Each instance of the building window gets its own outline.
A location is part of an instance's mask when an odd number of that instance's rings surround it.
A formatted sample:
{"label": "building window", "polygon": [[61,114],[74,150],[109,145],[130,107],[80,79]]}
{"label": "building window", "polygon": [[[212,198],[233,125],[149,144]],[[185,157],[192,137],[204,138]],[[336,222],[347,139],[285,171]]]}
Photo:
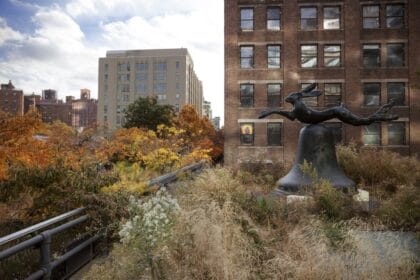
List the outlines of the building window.
{"label": "building window", "polygon": [[110,65],[106,64],[104,66],[104,71],[107,72],[108,72],[109,66]]}
{"label": "building window", "polygon": [[301,23],[301,30],[312,30],[317,29],[317,8],[315,7],[301,7],[300,9]]}
{"label": "building window", "polygon": [[267,46],[267,64],[268,68],[280,68],[280,45],[271,45]]}
{"label": "building window", "polygon": [[123,101],[125,102],[129,102],[130,100],[129,95],[125,94],[123,96]]}
{"label": "building window", "polygon": [[180,62],[178,61],[176,61],[176,69],[178,70],[180,67]]}
{"label": "building window", "polygon": [[146,72],[139,72],[141,73],[136,73],[136,80],[141,81],[147,81],[148,79],[148,73]]}
{"label": "building window", "polygon": [[390,67],[400,67],[405,66],[405,57],[404,44],[400,43],[396,43],[394,44],[387,44],[387,66]]}
{"label": "building window", "polygon": [[280,146],[282,145],[281,136],[282,124],[280,123],[267,123],[267,145],[270,146]]}
{"label": "building window", "polygon": [[267,106],[270,107],[277,107],[281,106],[281,84],[267,84]]}
{"label": "building window", "polygon": [[310,68],[317,67],[317,45],[301,45],[301,67],[304,68]]}
{"label": "building window", "polygon": [[363,6],[363,28],[368,29],[379,28],[380,24],[379,17],[379,5],[371,5],[367,6]]}
{"label": "building window", "polygon": [[380,83],[365,83],[363,85],[364,105],[367,106],[379,106],[380,104],[380,87],[381,87]]}
{"label": "building window", "polygon": [[253,145],[254,143],[254,124],[252,123],[241,123],[240,126],[240,141],[241,145]]}
{"label": "building window", "polygon": [[118,92],[129,92],[129,84],[118,84],[117,89],[118,87]]}
{"label": "building window", "polygon": [[379,123],[373,123],[371,124],[363,127],[363,141],[364,145],[380,145],[381,141],[381,124]]}
{"label": "building window", "polygon": [[106,114],[108,113],[108,106],[106,105],[104,105],[104,111],[103,109],[105,115]]}
{"label": "building window", "polygon": [[156,62],[158,63],[154,63],[154,71],[166,71],[167,69],[167,63],[165,62]]}
{"label": "building window", "polygon": [[158,94],[157,96],[159,101],[160,100],[163,101],[161,100],[166,100],[167,98],[166,94]]}
{"label": "building window", "polygon": [[246,69],[253,68],[254,64],[254,47],[252,46],[241,46],[240,49],[240,66],[242,69]]}
{"label": "building window", "polygon": [[267,29],[270,30],[280,30],[281,22],[281,9],[278,7],[271,7],[267,8]]}
{"label": "building window", "polygon": [[118,63],[118,71],[123,71],[121,72],[130,71],[130,64],[128,63]]}
{"label": "building window", "polygon": [[378,44],[364,44],[363,47],[363,66],[369,68],[380,67],[380,45]]}
{"label": "building window", "polygon": [[253,22],[254,10],[251,8],[242,8],[240,11],[240,27],[242,31],[246,31],[253,30]]}
{"label": "building window", "polygon": [[405,132],[406,131],[404,122],[392,122],[388,124],[388,145],[406,145],[406,141]]}
{"label": "building window", "polygon": [[253,107],[254,105],[254,85],[252,84],[241,84],[240,87],[240,106],[243,107]]}
{"label": "building window", "polygon": [[157,93],[166,93],[167,89],[167,84],[165,83],[155,83],[154,86],[154,92]]}
{"label": "building window", "polygon": [[339,45],[325,45],[324,48],[324,66],[327,67],[337,67],[341,66],[341,46]]}
{"label": "building window", "polygon": [[130,79],[130,74],[119,74],[118,76],[118,80],[121,81],[129,81]]}
{"label": "building window", "polygon": [[326,107],[338,106],[341,102],[342,92],[342,85],[339,83],[326,83],[324,86],[324,103]]}
{"label": "building window", "polygon": [[107,81],[108,79],[108,74],[105,74],[104,76],[104,80]]}
{"label": "building window", "polygon": [[136,92],[140,94],[144,94],[147,93],[148,89],[148,85],[143,83],[140,83],[136,85]]}
{"label": "building window", "polygon": [[[314,107],[318,106],[318,97],[304,97],[306,98],[302,98],[303,103],[308,106],[310,107]],[[302,90],[309,86],[311,84],[309,83],[302,83],[301,86],[301,90]]]}
{"label": "building window", "polygon": [[337,144],[342,143],[343,137],[342,138],[343,132],[342,122],[324,122],[323,124],[327,127],[332,131],[334,143]]}
{"label": "building window", "polygon": [[139,71],[148,71],[148,63],[137,63],[136,66],[136,70]]}
{"label": "building window", "polygon": [[406,105],[405,104],[405,83],[397,82],[395,83],[387,83],[387,89],[388,101],[389,103],[392,99],[395,103],[395,105],[400,106]]}
{"label": "building window", "polygon": [[404,27],[404,5],[387,5],[386,8],[386,27],[389,28],[399,28]]}
{"label": "building window", "polygon": [[[163,81],[167,80],[166,79],[166,72],[155,72],[154,75],[154,80]],[[147,74],[146,72],[145,74]]]}
{"label": "building window", "polygon": [[341,15],[340,14],[340,7],[324,7],[324,11],[323,26],[324,29],[340,29],[340,19]]}

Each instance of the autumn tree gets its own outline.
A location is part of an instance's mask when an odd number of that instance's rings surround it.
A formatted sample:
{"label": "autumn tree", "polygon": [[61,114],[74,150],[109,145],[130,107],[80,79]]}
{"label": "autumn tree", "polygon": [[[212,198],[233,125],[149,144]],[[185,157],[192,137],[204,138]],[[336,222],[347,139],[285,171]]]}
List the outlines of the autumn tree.
{"label": "autumn tree", "polygon": [[158,104],[157,99],[153,97],[146,97],[144,98],[140,97],[135,101],[131,104],[130,104],[125,112],[125,117],[126,121],[124,127],[129,128],[134,127],[145,128],[156,131],[158,125],[161,124],[168,126],[171,126],[174,113],[174,108],[170,105],[166,105]]}

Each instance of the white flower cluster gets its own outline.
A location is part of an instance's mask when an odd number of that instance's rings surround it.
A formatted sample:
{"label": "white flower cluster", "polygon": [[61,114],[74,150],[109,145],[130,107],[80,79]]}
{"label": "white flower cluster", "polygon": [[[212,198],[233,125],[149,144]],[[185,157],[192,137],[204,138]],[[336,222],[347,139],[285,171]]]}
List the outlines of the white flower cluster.
{"label": "white flower cluster", "polygon": [[158,240],[163,239],[167,237],[168,231],[173,222],[173,213],[180,209],[177,200],[168,193],[165,188],[161,188],[156,194],[156,195],[145,201],[141,199],[136,199],[132,196],[130,197],[128,206],[131,218],[124,224],[123,224],[119,234],[123,243],[128,243],[134,238],[138,236],[146,241],[151,246],[155,245]]}

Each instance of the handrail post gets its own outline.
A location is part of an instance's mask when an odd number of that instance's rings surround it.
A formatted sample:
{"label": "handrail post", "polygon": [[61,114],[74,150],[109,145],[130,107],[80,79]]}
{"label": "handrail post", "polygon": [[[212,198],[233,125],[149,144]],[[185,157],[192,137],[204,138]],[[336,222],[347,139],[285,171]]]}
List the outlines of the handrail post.
{"label": "handrail post", "polygon": [[49,231],[49,229],[41,234],[44,238],[40,246],[41,266],[41,267],[44,271],[44,273],[43,280],[49,280],[51,276],[51,235]]}

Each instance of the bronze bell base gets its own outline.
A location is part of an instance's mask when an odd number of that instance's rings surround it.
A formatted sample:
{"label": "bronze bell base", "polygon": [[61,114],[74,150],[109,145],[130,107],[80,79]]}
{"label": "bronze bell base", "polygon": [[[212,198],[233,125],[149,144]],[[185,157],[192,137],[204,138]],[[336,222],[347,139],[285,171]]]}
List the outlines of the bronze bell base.
{"label": "bronze bell base", "polygon": [[287,175],[277,181],[277,186],[280,191],[293,192],[304,192],[306,188],[312,184],[312,179],[309,175],[302,172],[301,167],[304,163],[305,160],[312,165],[312,167],[316,169],[318,178],[323,178],[327,180],[337,189],[347,192],[355,190],[355,183],[344,174],[337,162],[336,153],[333,134],[331,129],[321,124],[304,126],[300,131],[295,163]]}

